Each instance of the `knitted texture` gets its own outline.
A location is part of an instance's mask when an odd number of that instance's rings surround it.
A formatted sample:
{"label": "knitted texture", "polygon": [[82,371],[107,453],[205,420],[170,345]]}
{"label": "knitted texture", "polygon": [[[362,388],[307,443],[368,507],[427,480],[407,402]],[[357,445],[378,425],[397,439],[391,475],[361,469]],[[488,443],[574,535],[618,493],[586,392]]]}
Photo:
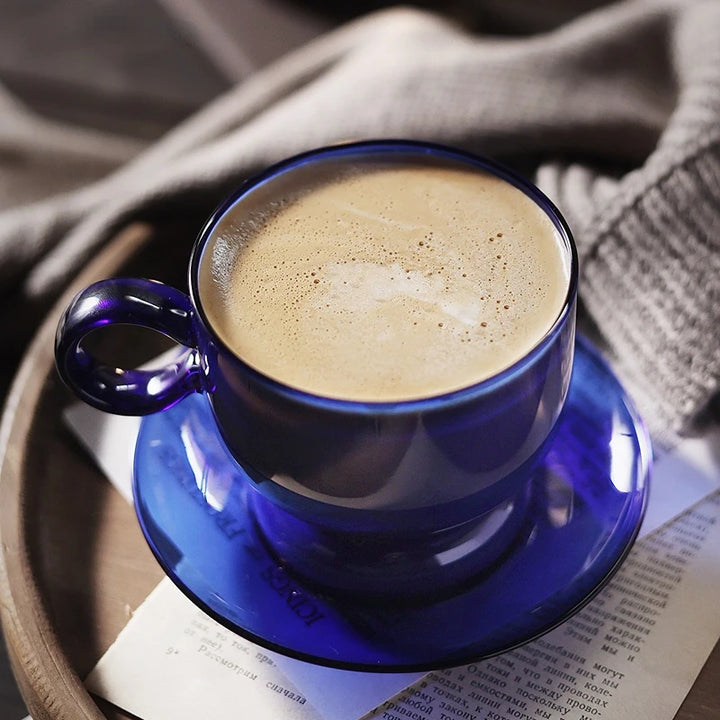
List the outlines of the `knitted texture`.
{"label": "knitted texture", "polygon": [[64,195],[7,210],[0,215],[0,284],[7,299],[44,309],[88,257],[130,220],[192,213],[198,225],[232,186],[263,165],[308,148],[350,138],[407,137],[445,142],[496,156],[532,175],[566,215],[577,239],[581,260],[581,300],[603,345],[657,438],[668,441],[687,430],[718,389],[720,362],[716,324],[720,302],[720,143],[720,4],[713,0],[632,0],[592,10],[575,18],[566,10],[561,25],[529,35],[492,35],[464,30],[434,14],[404,9],[386,11],[360,19],[292,53],[223,96],[114,173]]}

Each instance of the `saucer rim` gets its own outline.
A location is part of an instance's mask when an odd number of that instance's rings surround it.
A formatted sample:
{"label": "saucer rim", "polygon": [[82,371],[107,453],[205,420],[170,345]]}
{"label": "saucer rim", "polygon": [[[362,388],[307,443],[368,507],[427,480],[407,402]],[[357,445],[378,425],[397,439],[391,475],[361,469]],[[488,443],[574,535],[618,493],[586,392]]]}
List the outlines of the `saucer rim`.
{"label": "saucer rim", "polygon": [[[239,625],[205,602],[177,573],[170,562],[153,541],[139,502],[137,462],[140,439],[146,418],[142,420],[134,455],[132,484],[135,513],[146,542],[164,572],[174,584],[193,604],[228,630],[266,649],[297,660],[335,669],[382,674],[424,672],[455,667],[488,659],[520,647],[545,635],[560,626],[594,599],[609,583],[621,567],[637,540],[648,505],[653,459],[651,441],[646,427],[636,408],[607,362],[589,340],[578,334],[576,338],[576,352],[583,352],[605,372],[618,389],[618,400],[624,405],[636,434],[638,467],[633,489],[624,509],[624,516],[636,512],[635,522],[623,545],[602,577],[573,604],[525,637],[500,645],[492,651],[449,657],[445,660],[416,663],[372,663],[335,660],[299,650],[270,640]],[[613,536],[622,531],[623,523],[618,519],[613,530]],[[577,585],[577,574],[569,585]]]}

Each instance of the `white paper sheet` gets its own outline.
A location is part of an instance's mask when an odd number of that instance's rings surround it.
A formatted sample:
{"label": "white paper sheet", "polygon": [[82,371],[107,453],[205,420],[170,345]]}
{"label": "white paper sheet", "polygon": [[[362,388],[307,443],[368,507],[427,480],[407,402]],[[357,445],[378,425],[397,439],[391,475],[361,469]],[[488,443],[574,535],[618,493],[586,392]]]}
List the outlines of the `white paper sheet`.
{"label": "white paper sheet", "polygon": [[[276,655],[240,639],[207,618],[166,579],[146,601],[87,679],[88,689],[146,720],[225,716],[228,708],[252,711],[252,718],[308,718],[328,720],[355,720],[363,715],[388,720],[423,720],[561,718],[584,720],[600,716],[632,720],[639,717],[672,718],[720,633],[720,613],[714,611],[720,585],[720,504],[715,496],[703,500],[720,487],[720,431],[690,442],[656,462],[649,508],[639,542],[612,583],[580,613],[543,638],[492,660],[429,675],[376,675],[323,668]],[[112,481],[126,497],[130,497],[131,461],[137,420],[105,415],[81,405],[68,410],[67,419]],[[676,520],[689,506],[695,509]]]}
{"label": "white paper sheet", "polygon": [[716,493],[670,524],[653,533],[637,544],[616,577],[585,609],[547,635],[520,648],[484,662],[429,675],[367,716],[375,720],[531,720],[543,719],[588,720],[593,718],[670,720],[674,716],[720,634],[720,611],[716,602],[720,591],[720,496]]}
{"label": "white paper sheet", "polygon": [[[129,624],[86,680],[88,689],[145,720],[211,717],[204,694],[209,686],[213,687],[212,702],[220,706],[252,711],[254,720],[289,718],[331,718],[335,720],[355,720],[423,675],[418,673],[380,675],[345,671],[321,667],[280,656],[234,636],[196,607],[166,578],[135,614]],[[132,463],[139,418],[103,414],[82,403],[68,408],[65,414],[66,420],[112,483],[128,501],[132,502]],[[239,684],[204,660],[210,652],[219,666],[236,665],[256,675],[256,682]],[[212,648],[191,633],[199,616],[217,637],[231,638]],[[287,704],[286,700],[293,692],[302,697]],[[199,652],[203,644],[207,652]],[[178,663],[181,653],[184,663]]]}

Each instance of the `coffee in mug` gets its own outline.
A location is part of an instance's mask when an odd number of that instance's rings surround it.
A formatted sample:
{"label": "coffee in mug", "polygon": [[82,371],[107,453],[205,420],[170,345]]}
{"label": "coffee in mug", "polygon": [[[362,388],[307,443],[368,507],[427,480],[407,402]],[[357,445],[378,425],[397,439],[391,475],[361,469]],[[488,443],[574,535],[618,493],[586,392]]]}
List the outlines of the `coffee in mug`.
{"label": "coffee in mug", "polygon": [[[441,145],[405,140],[378,140],[321,148],[281,162],[247,181],[220,205],[201,232],[189,259],[189,293],[138,277],[105,280],[82,291],[68,307],[57,329],[56,358],[61,376],[83,400],[106,411],[134,415],[160,411],[199,391],[207,400],[222,440],[237,464],[237,482],[246,483],[247,510],[283,569],[329,592],[354,596],[405,599],[432,591],[449,593],[498,560],[519,534],[534,494],[532,471],[549,446],[568,391],[573,360],[578,263],[573,239],[559,212],[535,186],[492,160]],[[84,345],[87,334],[110,323],[130,323],[159,330],[186,348],[165,367],[144,371],[104,366]]]}
{"label": "coffee in mug", "polygon": [[360,402],[399,402],[436,396],[476,384],[512,365],[538,343],[559,316],[568,291],[570,266],[561,235],[546,213],[521,190],[492,174],[437,159],[409,158],[394,162],[367,159],[301,165],[254,188],[234,203],[213,228],[200,264],[199,297],[211,325],[232,352],[260,372],[291,387],[320,396]]}

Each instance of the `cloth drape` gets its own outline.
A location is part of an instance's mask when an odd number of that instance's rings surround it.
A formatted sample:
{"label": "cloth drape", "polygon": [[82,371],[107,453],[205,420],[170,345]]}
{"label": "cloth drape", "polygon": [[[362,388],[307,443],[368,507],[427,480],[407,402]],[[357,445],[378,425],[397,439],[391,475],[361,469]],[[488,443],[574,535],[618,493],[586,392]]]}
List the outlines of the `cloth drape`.
{"label": "cloth drape", "polygon": [[[31,316],[46,309],[76,272],[118,230],[135,219],[161,220],[180,213],[201,222],[231,187],[259,168],[299,151],[348,139],[406,137],[451,144],[499,158],[533,178],[566,215],[577,242],[581,261],[582,328],[600,342],[658,440],[669,443],[695,427],[717,393],[720,380],[720,136],[720,4],[715,0],[633,0],[613,4],[575,3],[584,12],[565,11],[559,24],[539,30],[513,33],[511,12],[503,33],[484,31],[480,21],[470,29],[425,9],[393,8],[359,18],[291,53],[232,89],[149,147],[95,134],[84,143],[71,131],[37,120],[47,132],[18,132],[31,117],[10,98],[0,94],[0,256],[3,325],[16,327],[20,343]],[[12,172],[59,152],[48,187],[14,184]],[[509,4],[518,19],[526,16],[517,2]],[[62,159],[71,171],[56,172]]]}

